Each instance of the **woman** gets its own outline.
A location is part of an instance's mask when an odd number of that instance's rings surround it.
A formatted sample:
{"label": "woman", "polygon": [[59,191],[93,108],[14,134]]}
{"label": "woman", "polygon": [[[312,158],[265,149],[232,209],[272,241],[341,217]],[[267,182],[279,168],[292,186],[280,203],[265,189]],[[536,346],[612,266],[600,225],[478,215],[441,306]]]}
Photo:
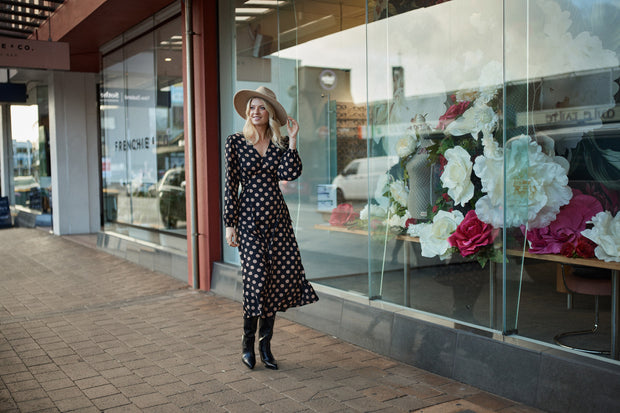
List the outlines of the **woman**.
{"label": "woman", "polygon": [[[262,361],[269,370],[278,368],[270,348],[276,312],[318,301],[318,297],[306,279],[287,206],[279,188],[279,180],[295,180],[300,176],[302,168],[301,160],[296,149],[298,123],[287,115],[285,110],[271,90],[262,86],[255,90],[241,90],[234,97],[234,107],[246,121],[242,134],[235,134],[228,137],[225,145],[226,169],[224,218],[228,245],[239,248],[242,270],[244,297],[243,305],[244,327],[242,342],[242,361],[251,370],[255,364],[254,344],[257,325],[259,330],[259,353]],[[281,137],[280,129],[286,123],[289,137]],[[243,188],[239,194],[239,184]]]}

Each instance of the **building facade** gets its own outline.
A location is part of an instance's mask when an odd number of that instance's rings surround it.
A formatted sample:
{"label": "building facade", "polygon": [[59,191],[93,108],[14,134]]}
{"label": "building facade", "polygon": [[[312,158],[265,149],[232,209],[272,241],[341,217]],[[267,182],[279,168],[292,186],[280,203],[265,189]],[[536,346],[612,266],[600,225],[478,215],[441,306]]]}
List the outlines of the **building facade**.
{"label": "building facade", "polygon": [[[234,92],[267,85],[301,126],[298,145],[305,166],[301,179],[279,184],[290,210],[307,277],[320,295],[320,303],[281,314],[286,317],[404,362],[549,411],[611,411],[620,408],[620,369],[618,339],[620,279],[620,117],[616,112],[620,98],[619,0],[515,0],[318,1],[214,0],[132,2],[96,1],[62,4],[38,31],[71,45],[71,71],[15,70],[12,80],[26,82],[38,109],[39,140],[28,159],[14,165],[6,154],[12,139],[3,127],[3,196],[25,165],[48,165],[39,192],[50,195],[54,234],[97,233],[99,248],[187,281],[191,286],[241,300],[239,254],[223,242],[221,213],[224,189],[224,139],[244,126],[232,107]],[[47,211],[35,196],[18,209]],[[562,334],[591,329],[596,312],[597,329],[594,334]],[[4,104],[3,125],[11,118]]]}

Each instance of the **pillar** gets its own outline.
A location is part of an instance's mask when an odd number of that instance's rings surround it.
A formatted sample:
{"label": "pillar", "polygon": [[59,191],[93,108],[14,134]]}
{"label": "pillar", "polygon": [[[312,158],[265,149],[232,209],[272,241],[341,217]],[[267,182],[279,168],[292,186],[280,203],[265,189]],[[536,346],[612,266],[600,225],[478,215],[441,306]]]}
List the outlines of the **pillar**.
{"label": "pillar", "polygon": [[52,72],[49,79],[50,152],[51,156],[53,223],[53,232],[57,235],[90,233],[99,232],[101,222],[99,197],[100,189],[100,157],[97,116],[96,73]]}

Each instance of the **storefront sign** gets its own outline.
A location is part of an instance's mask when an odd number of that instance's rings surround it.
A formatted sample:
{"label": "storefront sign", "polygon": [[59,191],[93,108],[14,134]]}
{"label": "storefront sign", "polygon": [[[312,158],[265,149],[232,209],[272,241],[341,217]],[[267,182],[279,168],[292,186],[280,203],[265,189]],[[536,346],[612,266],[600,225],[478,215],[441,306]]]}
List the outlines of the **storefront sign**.
{"label": "storefront sign", "polygon": [[70,70],[70,54],[69,43],[59,42],[17,39],[0,37],[0,67],[17,68],[28,68]]}
{"label": "storefront sign", "polygon": [[537,125],[568,124],[586,123],[603,121],[604,122],[615,122],[620,121],[620,106],[611,107],[607,106],[590,106],[544,110],[532,112],[522,112],[517,114],[517,125],[521,126],[531,124]]}
{"label": "storefront sign", "polygon": [[125,105],[135,107],[137,106],[142,107],[171,107],[171,93],[167,91],[157,91],[156,102],[155,101],[155,91],[146,89],[142,90],[134,89],[128,90],[117,88],[108,88],[100,90],[100,105],[114,105],[118,106]]}

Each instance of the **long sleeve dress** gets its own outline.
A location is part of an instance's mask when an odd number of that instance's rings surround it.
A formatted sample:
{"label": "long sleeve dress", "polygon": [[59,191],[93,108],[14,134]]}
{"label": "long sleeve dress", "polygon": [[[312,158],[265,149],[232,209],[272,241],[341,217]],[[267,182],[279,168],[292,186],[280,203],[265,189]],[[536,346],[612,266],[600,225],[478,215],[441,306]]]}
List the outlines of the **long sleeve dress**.
{"label": "long sleeve dress", "polygon": [[[254,146],[248,143],[242,134],[234,134],[227,138],[225,148],[226,166],[224,220],[226,227],[235,227],[237,231],[242,272],[244,299],[243,305],[244,317],[273,317],[277,311],[284,311],[288,308],[305,305],[317,301],[318,297],[311,285],[306,279],[288,208],[279,187],[279,180],[295,180],[301,175],[302,165],[298,152],[290,149],[285,150],[278,148],[271,140],[264,156],[261,156]],[[239,184],[242,190],[239,195]]]}

